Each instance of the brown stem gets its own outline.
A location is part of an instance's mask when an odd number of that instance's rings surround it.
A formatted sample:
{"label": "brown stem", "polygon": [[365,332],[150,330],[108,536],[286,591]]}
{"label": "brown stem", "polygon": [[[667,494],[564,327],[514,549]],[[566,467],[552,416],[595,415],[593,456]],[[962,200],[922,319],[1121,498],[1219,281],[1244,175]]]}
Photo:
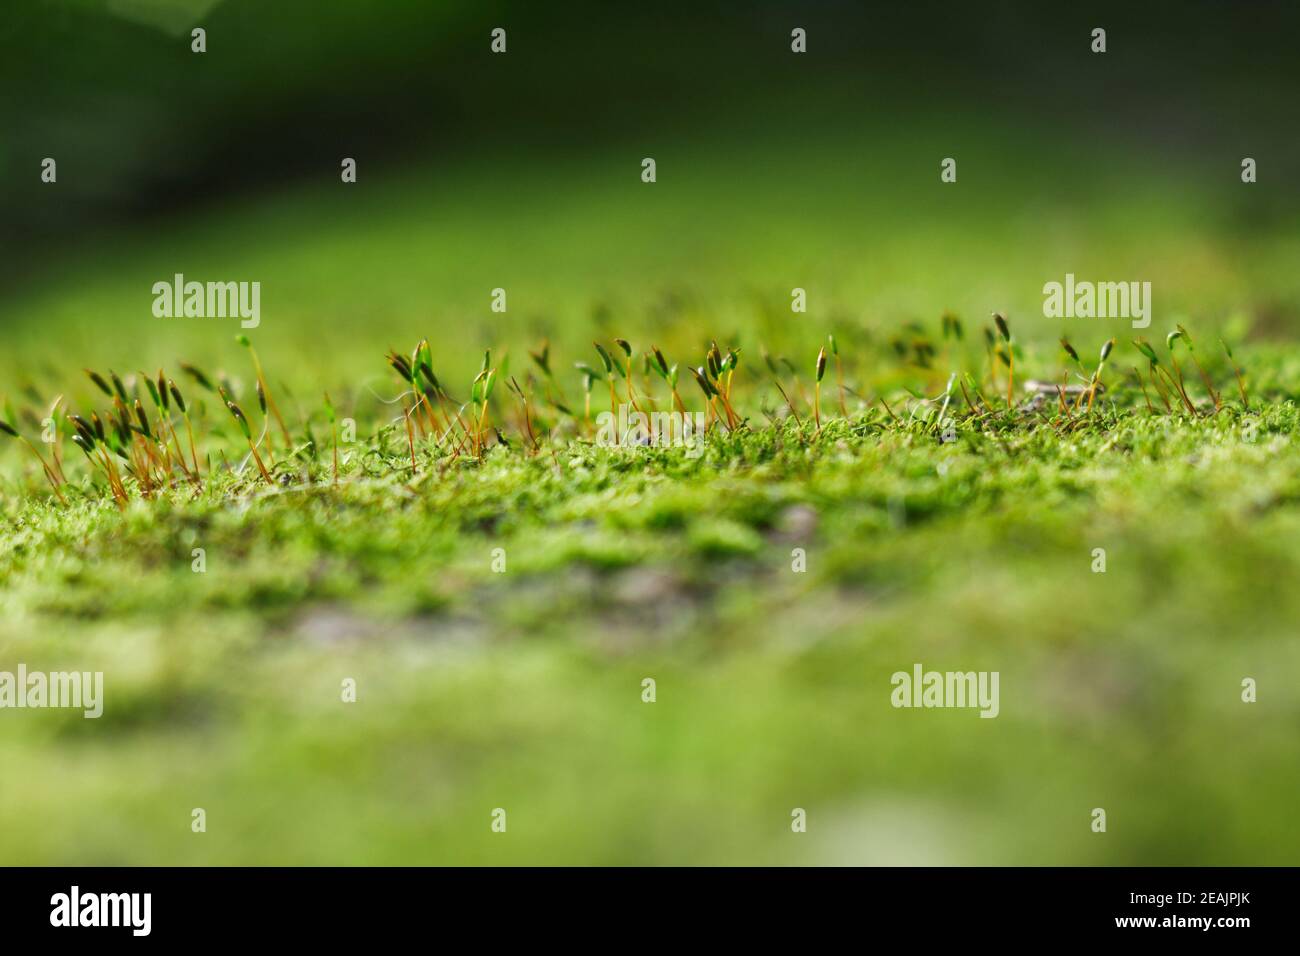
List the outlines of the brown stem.
{"label": "brown stem", "polygon": [[275,418],[284,436],[286,451],[291,451],[293,447],[292,439],[273,397],[264,376],[260,362],[254,349],[250,344],[249,349],[255,368],[257,379],[261,384],[268,406]]}
{"label": "brown stem", "polygon": [[1220,394],[1215,389],[1210,378],[1194,353],[1192,354],[1193,360],[1196,365],[1204,383],[1215,404],[1216,412],[1222,403]]}
{"label": "brown stem", "polygon": [[1248,400],[1245,386],[1243,376],[1239,368],[1234,363],[1233,366],[1244,408],[1249,411],[1250,405]]}
{"label": "brown stem", "polygon": [[182,414],[187,426],[187,430],[194,470],[195,479],[201,483],[200,471],[198,463],[192,426],[187,412]]}
{"label": "brown stem", "polygon": [[275,484],[272,478],[267,470],[253,441],[250,437],[248,440],[249,447],[262,475],[268,484]]}
{"label": "brown stem", "polygon": [[845,388],[843,383],[842,364],[837,353],[835,358],[837,381],[842,416],[848,418],[845,396]]}
{"label": "brown stem", "polygon": [[410,419],[410,410],[405,412],[403,417],[407,434],[413,475],[418,472],[415,454],[413,428]]}
{"label": "brown stem", "polygon": [[46,463],[43,457],[31,442],[24,437],[20,436],[21,441],[30,449],[40,463],[47,480],[62,504],[67,505],[66,499],[59,488],[58,482],[52,470]]}

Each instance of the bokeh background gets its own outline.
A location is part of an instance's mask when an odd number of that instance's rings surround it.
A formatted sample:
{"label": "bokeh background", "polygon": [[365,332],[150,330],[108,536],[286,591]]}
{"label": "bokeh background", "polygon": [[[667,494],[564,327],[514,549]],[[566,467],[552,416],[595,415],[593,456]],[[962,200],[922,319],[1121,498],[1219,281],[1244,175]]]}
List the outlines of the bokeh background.
{"label": "bokeh background", "polygon": [[[1069,450],[1048,481],[1030,466],[967,461],[969,497],[947,501],[925,454],[896,446],[829,463],[815,476],[721,476],[677,489],[593,469],[569,499],[549,488],[439,487],[397,510],[391,496],[251,515],[241,506],[96,516],[83,534],[10,519],[0,557],[0,665],[99,666],[110,672],[111,707],[101,723],[34,712],[0,717],[0,861],[58,863],[368,862],[1295,863],[1296,596],[1281,584],[1299,572],[1293,460],[1262,444],[1250,480],[1188,466],[1215,457],[1142,458],[1141,477]],[[1064,331],[1088,353],[1127,324],[1043,319],[1042,283],[1064,278],[1153,283],[1155,339],[1175,324],[1285,354],[1300,322],[1300,131],[1294,123],[1300,18],[1294,3],[1014,4],[398,2],[394,0],[18,0],[0,21],[0,396],[91,397],[81,368],[151,369],[185,360],[249,381],[233,321],[153,318],[151,285],[171,277],[262,282],[262,322],[252,335],[271,379],[304,403],[325,388],[362,423],[376,422],[393,387],[382,353],[429,336],[440,376],[466,383],[487,346],[516,355],[549,336],[560,370],[616,334],[687,360],[713,338],[745,348],[740,381],[753,385],[758,343],[806,363],[832,330],[855,358],[887,356],[896,329],[953,310],[974,330],[1001,309],[1034,360],[1056,371],[1051,345]],[[878,689],[911,661],[1003,670],[1003,715],[995,722],[947,711],[901,720]],[[494,521],[527,572],[505,597],[489,589],[457,519]],[[777,575],[815,502],[820,572],[804,593]],[[1101,534],[1126,574],[1086,575],[1078,562]],[[1242,711],[1235,685],[1252,672],[1268,684],[1274,710]],[[228,567],[196,583],[185,555],[204,542]],[[338,674],[356,674],[371,706],[339,713]],[[518,807],[510,842],[491,842],[486,808]],[[1085,823],[1092,806],[1113,807],[1113,839],[1097,840]],[[790,843],[788,807],[810,806],[809,840]],[[656,709],[628,695],[646,673],[661,675]],[[896,493],[922,518],[903,535],[889,518]],[[191,806],[209,808],[206,839],[189,833]],[[508,30],[508,54],[489,53],[489,31]],[[808,290],[808,313],[789,312],[791,288]],[[58,184],[40,183],[42,158],[58,160]],[[958,183],[939,183],[942,158],[957,159]],[[789,52],[794,26],[807,29],[808,54]],[[1241,183],[1241,158],[1258,160],[1259,182]],[[357,159],[359,182],[340,183],[342,158]],[[207,53],[189,52],[194,25],[207,29]],[[1105,55],[1089,51],[1095,26],[1109,31]],[[489,311],[495,287],[508,290],[508,313]],[[657,183],[639,180],[645,156],[657,159]]]}
{"label": "bokeh background", "polygon": [[[229,330],[198,322],[159,323],[150,313],[152,282],[173,275],[262,281],[264,320],[258,344],[271,359],[313,348],[313,378],[352,375],[378,350],[428,334],[468,370],[482,346],[552,338],[584,349],[594,329],[689,342],[746,331],[773,341],[882,330],[951,309],[979,321],[1003,308],[1023,337],[1064,331],[1041,315],[1042,283],[1064,277],[1151,280],[1158,316],[1218,324],[1238,315],[1257,335],[1288,332],[1295,313],[1297,131],[1289,120],[1298,69],[1290,50],[1297,17],[1291,5],[1195,3],[1046,10],[1027,4],[698,4],[324,3],[163,0],[42,0],[17,4],[4,23],[3,220],[0,307],[10,357],[55,353],[78,365],[224,358]],[[800,285],[812,296],[808,321],[791,321],[788,290]],[[508,55],[490,54],[487,35],[495,25],[508,27]],[[959,183],[939,189],[939,161],[956,158]],[[660,180],[650,188],[639,181],[641,157],[657,159]],[[209,53],[189,52],[191,25],[208,29]],[[791,26],[808,30],[809,54],[789,53]],[[358,160],[359,184],[340,184],[341,158]],[[1259,183],[1240,183],[1241,157],[1259,161]],[[40,183],[39,161],[58,159],[58,185]],[[508,289],[509,313],[489,312],[489,291]],[[1108,29],[1108,53],[1089,52],[1094,25]]]}

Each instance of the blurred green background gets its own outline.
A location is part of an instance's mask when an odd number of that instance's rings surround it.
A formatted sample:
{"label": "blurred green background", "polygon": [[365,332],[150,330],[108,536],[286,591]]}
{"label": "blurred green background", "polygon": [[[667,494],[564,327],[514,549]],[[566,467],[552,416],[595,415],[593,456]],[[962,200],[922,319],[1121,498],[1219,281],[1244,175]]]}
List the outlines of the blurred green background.
{"label": "blurred green background", "polygon": [[[388,486],[307,497],[300,511],[260,503],[79,514],[76,526],[36,514],[8,480],[0,582],[0,665],[100,667],[109,673],[110,711],[100,723],[29,711],[0,718],[0,862],[1295,863],[1296,600],[1280,583],[1297,573],[1295,462],[1286,413],[1270,425],[1278,442],[1219,456],[1229,425],[1163,438],[1125,436],[1121,461],[1098,439],[989,459],[965,449],[941,488],[930,453],[901,442],[855,442],[808,474],[796,462],[749,470],[715,462],[679,478],[584,460],[563,487],[534,461],[452,481],[411,500]],[[80,368],[150,369],[182,359],[248,376],[233,320],[153,318],[151,285],[171,277],[262,282],[262,321],[253,336],[270,378],[303,397],[330,388],[370,423],[393,388],[382,352],[429,336],[440,375],[465,383],[488,345],[517,355],[549,336],[560,370],[616,334],[688,361],[712,338],[747,349],[740,380],[756,382],[758,342],[808,362],[830,330],[862,355],[883,355],[896,328],[953,309],[974,329],[999,308],[1027,344],[1066,334],[1089,351],[1127,323],[1042,318],[1042,283],[1063,278],[1152,282],[1156,337],[1180,320],[1206,341],[1221,332],[1259,349],[1274,400],[1296,393],[1290,348],[1300,315],[1296,12],[1289,3],[1105,5],[1083,12],[1030,4],[476,3],[35,0],[13,6],[0,25],[0,392],[91,397]],[[887,674],[912,663],[1003,670],[1003,717],[983,722],[967,711],[901,715],[887,706]],[[803,509],[812,509],[818,563],[807,584],[782,575]],[[505,598],[493,590],[481,556],[501,542],[520,563]],[[1269,707],[1243,711],[1235,691],[1243,673],[1268,684]],[[360,678],[363,704],[349,712],[335,702],[340,673]],[[1118,564],[1106,577],[1082,571],[1102,534]],[[200,581],[187,570],[191,545],[208,546],[215,570]],[[488,811],[511,809],[511,842],[491,842]],[[789,842],[792,806],[810,809],[809,841]],[[1086,830],[1092,806],[1114,808],[1105,841]],[[641,677],[660,678],[660,703],[639,703]],[[190,807],[209,809],[209,834],[189,833]],[[508,54],[489,53],[489,30],[507,28]],[[793,286],[809,291],[807,315],[788,311]],[[189,52],[191,26],[207,28],[207,54]],[[789,52],[792,27],[808,30],[808,54]],[[1108,53],[1089,52],[1092,27],[1108,29]],[[58,184],[39,182],[43,157],[58,159]],[[341,158],[357,158],[359,182],[340,183]],[[958,182],[939,183],[942,158],[957,159]],[[1244,156],[1259,161],[1259,182],[1240,182]],[[645,156],[657,159],[657,183],[639,181]],[[488,308],[495,287],[509,293],[505,315]],[[898,527],[893,500],[917,516]]]}
{"label": "blurred green background", "polygon": [[[1203,328],[1240,313],[1261,336],[1289,332],[1300,293],[1295,273],[1300,146],[1287,116],[1297,68],[1284,37],[1296,17],[1286,4],[1254,4],[1248,14],[1215,3],[1055,14],[1025,5],[867,9],[854,4],[671,5],[646,12],[582,3],[538,9],[526,4],[170,3],[24,3],[5,25],[4,252],[6,359],[152,366],[179,356],[220,362],[229,352],[230,330],[220,323],[153,318],[151,284],[174,275],[263,283],[261,347],[276,375],[293,378],[310,347],[312,384],[358,375],[383,348],[428,334],[452,368],[471,369],[481,347],[530,344],[543,335],[582,349],[596,331],[696,348],[713,335],[811,348],[828,327],[867,334],[951,309],[981,322],[995,308],[1008,312],[1022,337],[1107,336],[1114,330],[1043,319],[1041,285],[1069,273],[1096,280],[1150,280],[1160,323],[1189,318]],[[797,319],[787,309],[793,286],[809,290],[810,313]],[[188,24],[208,29],[208,53],[189,52]],[[508,26],[508,54],[488,52],[493,26]],[[789,30],[808,29],[809,54],[790,54]],[[59,183],[40,183],[39,160],[58,159]],[[1088,50],[1094,24],[1108,28],[1108,53]],[[1240,183],[1242,156],[1259,162],[1259,183]],[[359,183],[340,183],[341,158],[358,160]],[[956,158],[959,182],[943,187],[938,164]],[[658,183],[640,183],[640,159],[657,159]],[[507,289],[509,312],[490,312],[490,290]]]}

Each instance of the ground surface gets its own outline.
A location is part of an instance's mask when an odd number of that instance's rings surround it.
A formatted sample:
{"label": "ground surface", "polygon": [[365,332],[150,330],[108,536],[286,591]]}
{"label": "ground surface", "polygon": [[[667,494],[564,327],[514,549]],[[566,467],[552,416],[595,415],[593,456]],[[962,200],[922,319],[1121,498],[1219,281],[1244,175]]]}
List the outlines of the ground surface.
{"label": "ground surface", "polygon": [[[951,447],[897,425],[834,425],[813,448],[768,433],[716,444],[703,457],[584,448],[526,462],[502,452],[414,487],[392,478],[134,506],[123,517],[106,501],[10,512],[1,560],[6,660],[106,671],[106,714],[97,721],[30,710],[5,715],[3,809],[8,859],[108,862],[600,861],[1287,862],[1297,849],[1276,826],[1295,796],[1294,728],[1300,660],[1292,634],[1300,509],[1294,409],[1264,414],[1256,441],[1244,443],[1231,416],[1189,427],[1136,417],[1065,440],[1038,432],[967,436]],[[1001,715],[891,709],[889,675],[912,666],[1001,672]],[[816,826],[795,840],[786,824],[791,807],[807,808]],[[494,840],[486,822],[495,806],[510,812],[509,840]],[[1112,832],[1099,839],[1086,826],[1092,807],[1107,807]],[[212,828],[202,839],[187,832],[190,807],[205,807]],[[1240,703],[1240,680],[1257,679],[1262,702]],[[357,704],[339,701],[343,678],[359,682]],[[657,702],[641,702],[642,678],[656,678]],[[207,573],[192,572],[191,548],[206,549]],[[808,572],[791,571],[792,548],[806,549]],[[1092,573],[1094,547],[1107,549],[1107,573]],[[492,572],[493,548],[505,549],[506,573]]]}

